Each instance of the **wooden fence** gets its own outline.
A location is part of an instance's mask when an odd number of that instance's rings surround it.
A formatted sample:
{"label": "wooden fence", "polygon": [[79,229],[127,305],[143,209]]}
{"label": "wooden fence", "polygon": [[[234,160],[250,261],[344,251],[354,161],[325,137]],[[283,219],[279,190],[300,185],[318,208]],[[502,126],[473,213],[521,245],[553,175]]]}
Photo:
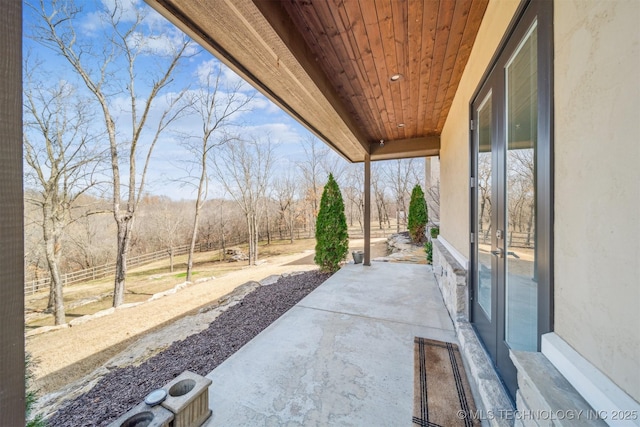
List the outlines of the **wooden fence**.
{"label": "wooden fence", "polygon": [[[68,273],[62,275],[63,285],[98,279],[115,275],[115,262],[103,265]],[[162,250],[128,258],[126,267],[131,268],[150,263],[170,258],[171,254],[169,249]],[[51,279],[48,277],[38,279],[25,282],[25,296],[33,294],[50,286]],[[207,252],[220,249],[219,245],[208,243],[204,243],[196,245],[195,252]],[[173,248],[173,256],[180,256],[188,253],[189,245],[185,245]],[[224,246],[235,246],[244,242],[239,241],[226,242]]]}
{"label": "wooden fence", "polygon": [[[535,237],[534,233],[517,232],[513,231],[508,231],[506,236],[508,245],[511,247],[529,248],[533,248],[535,245]],[[489,244],[491,243],[491,230],[484,230],[479,232],[479,242]]]}
{"label": "wooden fence", "polygon": [[[70,284],[113,276],[115,272],[115,262],[103,265],[68,273],[62,275],[63,286]],[[169,249],[162,250],[128,258],[127,267],[131,268],[157,261],[168,259],[171,255]],[[30,280],[25,282],[25,296],[31,295],[43,289],[49,288],[51,280],[48,276],[44,278]],[[195,252],[207,252],[221,249],[220,245],[212,243],[203,243],[196,245]],[[380,230],[372,229],[371,237],[386,237],[395,232],[394,230]],[[173,256],[180,256],[188,253],[189,245],[185,245],[173,248]],[[236,246],[240,244],[247,243],[246,239],[224,243],[226,247]],[[301,230],[295,230],[297,234],[297,238],[304,237],[307,231]],[[351,238],[363,238],[362,233],[354,232]],[[266,235],[260,235],[258,240],[262,241],[266,240]]]}

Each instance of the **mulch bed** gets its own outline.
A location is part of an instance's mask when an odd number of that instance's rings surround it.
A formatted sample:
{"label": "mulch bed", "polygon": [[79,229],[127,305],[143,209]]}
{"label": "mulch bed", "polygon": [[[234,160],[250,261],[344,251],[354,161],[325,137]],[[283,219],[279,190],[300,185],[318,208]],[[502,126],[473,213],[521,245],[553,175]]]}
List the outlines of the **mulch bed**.
{"label": "mulch bed", "polygon": [[224,312],[205,330],[174,343],[165,350],[140,365],[115,369],[102,378],[90,391],[68,402],[54,413],[47,421],[48,427],[65,426],[105,426],[132,407],[142,401],[149,392],[163,386],[184,371],[189,370],[203,376],[210,372],[327,279],[331,275],[313,271],[297,275],[280,278],[276,284],[260,287],[245,296],[241,302]]}

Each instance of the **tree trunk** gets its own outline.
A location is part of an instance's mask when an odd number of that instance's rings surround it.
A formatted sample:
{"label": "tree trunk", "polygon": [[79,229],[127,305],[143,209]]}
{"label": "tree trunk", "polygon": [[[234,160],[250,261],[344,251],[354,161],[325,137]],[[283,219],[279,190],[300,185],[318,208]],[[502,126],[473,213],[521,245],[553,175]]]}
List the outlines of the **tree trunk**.
{"label": "tree trunk", "polygon": [[187,265],[186,278],[186,282],[191,282],[192,276],[193,257],[195,250],[195,244],[197,239],[197,235],[199,219],[201,207],[200,196],[200,189],[198,192],[198,198],[196,202],[196,205],[194,217],[194,221],[191,238],[189,249]]}
{"label": "tree trunk", "polygon": [[53,313],[55,309],[55,288],[52,280],[51,279],[51,274],[50,276],[49,291],[50,289],[47,307],[45,311],[45,313]]}
{"label": "tree trunk", "polygon": [[169,251],[170,259],[170,272],[173,273],[174,271],[174,249],[172,246]]}
{"label": "tree trunk", "polygon": [[271,237],[270,220],[268,211],[267,209],[266,216],[266,225],[267,241],[267,245],[270,245],[271,243]]}
{"label": "tree trunk", "polygon": [[132,216],[126,217],[116,217],[117,227],[117,249],[116,270],[114,284],[113,307],[117,307],[124,303],[125,283],[127,271],[127,258],[133,223]]}
{"label": "tree trunk", "polygon": [[527,226],[527,231],[526,246],[529,247],[531,246],[531,237],[533,226],[533,220],[535,216],[535,203],[532,202],[530,205],[530,213]]}
{"label": "tree trunk", "polygon": [[253,248],[253,265],[257,265],[258,261],[258,241],[260,240],[260,236],[258,233],[258,216],[256,215],[253,220],[254,222],[254,226],[253,226],[255,234]]}
{"label": "tree trunk", "polygon": [[294,241],[294,221],[293,216],[291,213],[289,216],[289,223],[290,239],[290,243],[293,243]]}
{"label": "tree trunk", "polygon": [[[191,240],[189,248],[188,258],[187,262],[186,281],[191,282],[192,277],[192,273],[193,259],[195,248],[195,244],[197,237],[197,226],[199,214],[199,208],[200,207],[196,206],[196,211],[194,219],[194,226],[192,232]],[[195,204],[198,205],[198,203]]]}
{"label": "tree trunk", "polygon": [[253,262],[253,252],[254,236],[252,228],[253,227],[253,223],[250,212],[249,214],[248,212],[246,215],[247,224],[248,238],[248,264],[249,266],[253,265],[252,260]]}
{"label": "tree trunk", "polygon": [[56,223],[55,216],[50,210],[52,207],[46,203],[43,207],[43,238],[45,245],[45,255],[50,276],[50,297],[51,309],[53,310],[55,321],[55,325],[61,325],[66,323],[66,319],[63,296],[63,283],[59,268],[59,259],[60,255],[59,238],[61,231]]}
{"label": "tree trunk", "polygon": [[222,252],[222,260],[225,260],[226,256],[226,244],[224,232],[222,232],[221,240]]}
{"label": "tree trunk", "polygon": [[192,281],[192,273],[193,259],[197,237],[200,213],[204,201],[203,199],[206,195],[205,187],[207,183],[207,172],[206,163],[207,157],[206,144],[206,140],[203,148],[203,152],[201,160],[201,176],[199,182],[197,194],[194,218],[191,240],[189,250],[187,266],[186,279],[187,283]]}

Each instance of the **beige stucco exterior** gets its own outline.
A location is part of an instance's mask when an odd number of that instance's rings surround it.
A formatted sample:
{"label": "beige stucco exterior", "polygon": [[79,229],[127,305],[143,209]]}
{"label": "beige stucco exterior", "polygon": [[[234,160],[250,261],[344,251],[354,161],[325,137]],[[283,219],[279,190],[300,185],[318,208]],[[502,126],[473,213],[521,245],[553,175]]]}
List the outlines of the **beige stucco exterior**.
{"label": "beige stucco exterior", "polygon": [[635,0],[623,1],[563,1],[554,2],[555,73],[555,332],[635,399],[640,402],[640,76],[640,3]]}
{"label": "beige stucco exterior", "polygon": [[[599,1],[563,0],[554,2],[554,136],[555,140],[554,193],[554,272],[555,276],[554,309],[554,330],[578,352],[636,400],[640,401],[640,80],[640,4],[635,0]],[[440,234],[462,254],[469,257],[469,103],[520,2],[491,0],[441,137]]]}
{"label": "beige stucco exterior", "polygon": [[469,253],[469,105],[471,98],[488,66],[519,4],[519,1],[509,0],[491,0],[484,17],[469,60],[454,99],[441,136],[440,167],[440,234],[463,255],[468,258]]}

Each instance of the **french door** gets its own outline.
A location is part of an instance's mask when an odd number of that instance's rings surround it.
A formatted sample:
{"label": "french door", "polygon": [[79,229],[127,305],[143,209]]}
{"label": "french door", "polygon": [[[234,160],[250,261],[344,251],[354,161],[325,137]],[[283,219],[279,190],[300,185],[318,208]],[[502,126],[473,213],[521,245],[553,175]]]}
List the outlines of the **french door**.
{"label": "french door", "polygon": [[514,398],[517,385],[515,368],[509,356],[509,350],[539,351],[539,336],[552,328],[551,309],[551,98],[550,63],[548,50],[550,18],[540,11],[538,2],[532,2],[525,11],[489,74],[472,102],[472,266],[471,319],[510,394]]}

